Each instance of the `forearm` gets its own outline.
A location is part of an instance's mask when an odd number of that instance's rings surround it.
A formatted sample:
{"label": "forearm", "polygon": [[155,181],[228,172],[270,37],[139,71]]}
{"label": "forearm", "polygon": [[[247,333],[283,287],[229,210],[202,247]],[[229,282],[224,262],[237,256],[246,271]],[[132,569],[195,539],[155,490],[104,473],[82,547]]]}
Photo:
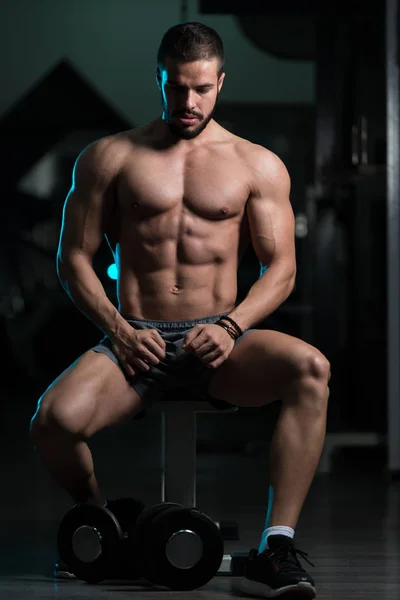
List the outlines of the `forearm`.
{"label": "forearm", "polygon": [[127,326],[127,322],[120,314],[118,310],[108,298],[103,286],[96,273],[89,259],[83,255],[78,254],[63,261],[57,260],[57,272],[62,286],[68,295],[81,312],[87,317],[101,330],[107,335],[112,338],[116,337],[121,330]]}
{"label": "forearm", "polygon": [[253,285],[250,289],[246,297],[229,315],[232,319],[236,321],[243,331],[251,328],[258,324],[275,311],[288,297],[293,289],[295,278],[295,273],[284,272],[278,264],[268,269]]}

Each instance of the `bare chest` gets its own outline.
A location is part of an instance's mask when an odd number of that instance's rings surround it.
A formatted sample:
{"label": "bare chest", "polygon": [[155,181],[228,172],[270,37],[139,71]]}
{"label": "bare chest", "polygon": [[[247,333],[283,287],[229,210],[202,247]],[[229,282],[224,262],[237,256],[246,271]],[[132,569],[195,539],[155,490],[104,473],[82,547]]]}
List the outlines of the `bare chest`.
{"label": "bare chest", "polygon": [[249,193],[246,169],[238,159],[220,153],[189,157],[161,156],[146,154],[128,162],[120,175],[117,188],[118,206],[123,222],[136,226],[151,221],[153,225],[158,220],[161,229],[166,221],[171,231],[183,225],[190,228],[196,226],[201,227],[201,223],[209,223],[241,219]]}

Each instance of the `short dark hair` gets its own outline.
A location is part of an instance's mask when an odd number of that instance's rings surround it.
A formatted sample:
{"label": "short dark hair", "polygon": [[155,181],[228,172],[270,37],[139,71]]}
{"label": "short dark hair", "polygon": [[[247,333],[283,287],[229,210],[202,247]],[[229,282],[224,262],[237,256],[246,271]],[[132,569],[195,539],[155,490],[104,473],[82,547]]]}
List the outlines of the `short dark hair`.
{"label": "short dark hair", "polygon": [[158,65],[164,65],[165,56],[186,62],[200,60],[210,60],[216,57],[220,64],[218,76],[222,74],[224,67],[224,51],[222,39],[214,29],[198,22],[186,22],[174,26],[167,30],[162,39],[160,45],[157,55],[157,61]]}

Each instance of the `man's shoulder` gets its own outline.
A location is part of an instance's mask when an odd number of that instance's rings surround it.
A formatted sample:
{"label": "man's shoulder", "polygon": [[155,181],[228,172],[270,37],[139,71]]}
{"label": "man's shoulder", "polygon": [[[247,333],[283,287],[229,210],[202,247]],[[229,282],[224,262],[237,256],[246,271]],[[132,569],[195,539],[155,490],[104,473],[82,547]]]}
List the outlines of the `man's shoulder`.
{"label": "man's shoulder", "polygon": [[105,152],[109,154],[114,154],[118,156],[125,156],[129,153],[141,148],[145,145],[149,145],[149,142],[154,134],[154,129],[153,122],[145,125],[116,133],[96,140],[91,145],[96,153],[101,153]]}
{"label": "man's shoulder", "polygon": [[260,168],[264,169],[277,168],[281,168],[285,166],[281,158],[272,151],[265,147],[257,143],[252,142],[246,139],[236,136],[236,142],[235,144],[238,152],[248,165],[258,169]]}
{"label": "man's shoulder", "polygon": [[108,171],[118,169],[131,151],[135,145],[134,138],[135,137],[134,130],[129,130],[108,135],[97,139],[88,144],[80,153],[78,157],[77,162],[83,165],[94,167],[100,170],[104,168]]}
{"label": "man's shoulder", "polygon": [[101,155],[107,153],[107,155],[116,154],[120,154],[128,151],[135,142],[135,138],[137,134],[135,129],[132,129],[108,135],[97,139],[92,142],[85,148],[84,152],[91,152],[100,156]]}
{"label": "man's shoulder", "polygon": [[247,166],[249,174],[250,185],[254,185],[256,188],[267,183],[273,187],[290,185],[290,177],[285,164],[279,156],[267,148],[261,145],[242,138],[241,137],[237,143],[237,151],[243,164]]}

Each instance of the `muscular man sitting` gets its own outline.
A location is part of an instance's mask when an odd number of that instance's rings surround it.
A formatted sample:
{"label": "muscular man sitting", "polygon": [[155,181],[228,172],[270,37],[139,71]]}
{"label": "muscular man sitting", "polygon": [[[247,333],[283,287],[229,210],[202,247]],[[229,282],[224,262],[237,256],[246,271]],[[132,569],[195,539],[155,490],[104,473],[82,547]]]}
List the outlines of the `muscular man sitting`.
{"label": "muscular man sitting", "polygon": [[[301,566],[293,539],[295,527],[319,461],[325,437],[330,363],[317,349],[299,339],[274,331],[252,329],[285,302],[293,288],[296,272],[293,214],[289,198],[290,180],[283,162],[269,150],[230,133],[212,118],[225,77],[223,44],[215,30],[196,22],[174,26],[165,33],[159,49],[156,79],[162,102],[162,115],[143,127],[102,138],[86,148],[76,160],[72,186],[65,204],[57,261],[59,280],[75,304],[105,334],[103,340],[62,373],[41,397],[31,423],[31,439],[43,464],[75,502],[107,504],[96,479],[87,440],[100,430],[123,422],[163,396],[163,392],[181,387],[239,406],[261,406],[279,399],[283,403],[271,443],[270,468],[272,506],[258,548],[250,551],[243,590],[271,598],[295,588],[298,598],[315,596],[315,583]],[[117,263],[118,310],[108,298],[91,264],[105,235]],[[236,305],[238,263],[250,240],[261,264],[268,266],[241,303]]]}

